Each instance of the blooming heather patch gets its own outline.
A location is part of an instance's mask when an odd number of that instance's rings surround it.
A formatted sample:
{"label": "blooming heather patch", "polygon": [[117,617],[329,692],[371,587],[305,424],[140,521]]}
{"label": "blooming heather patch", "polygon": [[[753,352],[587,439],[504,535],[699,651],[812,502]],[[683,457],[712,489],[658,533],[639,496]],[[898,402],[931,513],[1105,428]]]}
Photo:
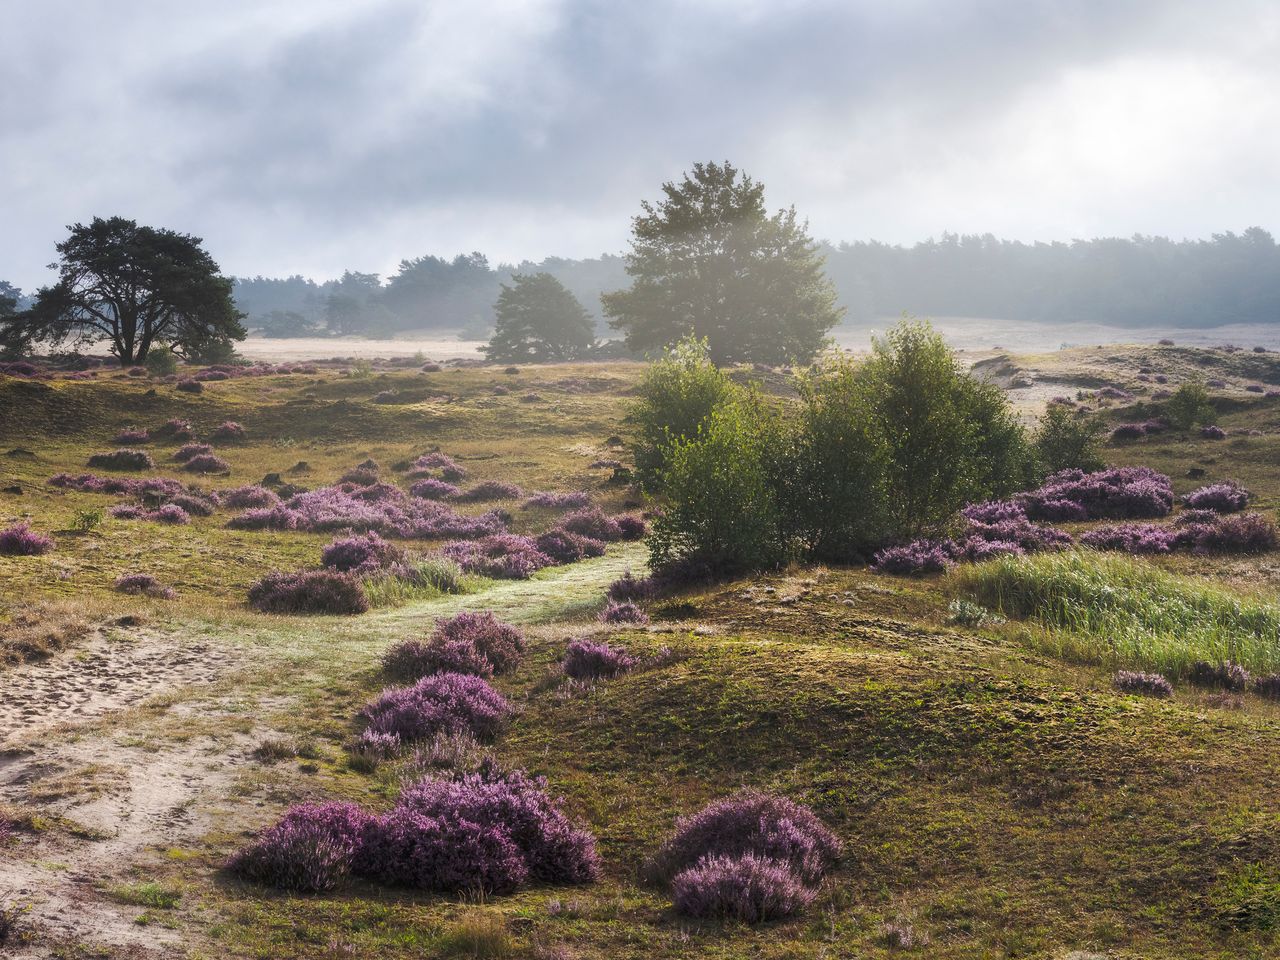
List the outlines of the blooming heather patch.
{"label": "blooming heather patch", "polygon": [[281,499],[275,492],[259,485],[247,485],[220,492],[220,501],[224,506],[234,509],[257,508],[271,507],[280,503]]}
{"label": "blooming heather patch", "polygon": [[322,566],[344,572],[353,572],[361,575],[375,572],[403,560],[404,556],[402,549],[387,542],[375,532],[355,534],[335,539],[322,550]]}
{"label": "blooming heather patch", "polygon": [[649,577],[636,578],[628,568],[621,577],[611,583],[607,590],[606,596],[610,600],[617,602],[623,602],[627,601],[636,602],[652,599],[658,592],[653,579]]}
{"label": "blooming heather patch", "polygon": [[211,435],[211,439],[219,443],[238,443],[246,440],[246,430],[240,423],[233,421],[226,421],[216,427]]}
{"label": "blooming heather patch", "polygon": [[203,384],[199,380],[191,378],[185,378],[179,380],[176,384],[176,390],[189,393],[198,394],[202,393],[204,389]]}
{"label": "blooming heather patch", "polygon": [[369,729],[382,733],[394,733],[406,742],[425,739],[438,733],[455,734],[467,733],[479,740],[493,739],[513,712],[505,698],[481,677],[454,673],[428,675],[409,687],[387,688],[360,712]]}
{"label": "blooming heather patch", "polygon": [[115,580],[112,588],[119,592],[134,595],[142,595],[162,599],[172,599],[175,594],[172,588],[165,586],[153,575],[145,573],[123,574]]}
{"label": "blooming heather patch", "polygon": [[1226,431],[1222,428],[1216,425],[1207,425],[1202,427],[1200,433],[1201,437],[1205,439],[1216,440],[1224,439],[1227,435]]}
{"label": "blooming heather patch", "polygon": [[649,617],[641,608],[631,601],[617,601],[609,600],[604,608],[598,616],[600,622],[608,624],[635,624],[640,625],[649,623]]}
{"label": "blooming heather patch", "polygon": [[1024,506],[1020,503],[1013,501],[990,501],[968,505],[962,509],[961,513],[967,519],[976,523],[986,524],[990,525],[1005,522],[1021,522],[1027,519]]}
{"label": "blooming heather patch", "polygon": [[180,505],[170,503],[162,506],[157,509],[148,513],[146,518],[154,522],[171,525],[185,525],[190,523],[190,515]]}
{"label": "blooming heather patch", "polygon": [[573,511],[562,518],[559,528],[575,534],[606,542],[613,542],[623,538],[623,531],[616,519],[608,516],[598,507],[593,506]]}
{"label": "blooming heather patch", "polygon": [[1037,490],[1020,497],[1028,516],[1034,519],[1052,520],[1117,519],[1145,519],[1162,517],[1171,512],[1174,498],[1170,478],[1145,467],[1122,467],[1089,473],[1077,469],[1065,470],[1053,475]]}
{"label": "blooming heather patch", "polygon": [[311,892],[335,889],[350,876],[357,858],[362,849],[373,818],[357,805],[348,803],[306,803],[291,807],[276,824],[262,832],[252,845],[234,855],[227,867],[247,881],[292,891]]}
{"label": "blooming heather patch", "polygon": [[1268,552],[1276,549],[1280,537],[1274,524],[1264,516],[1256,513],[1242,513],[1221,516],[1211,523],[1191,524],[1179,531],[1179,545],[1186,546],[1198,553],[1250,554]]}
{"label": "blooming heather patch", "polygon": [[1018,542],[1001,540],[987,539],[975,536],[971,536],[957,545],[956,557],[972,563],[978,563],[1001,555],[1021,555],[1026,552]]}
{"label": "blooming heather patch", "polygon": [[152,432],[154,437],[164,437],[177,442],[184,442],[194,439],[193,426],[189,420],[178,418],[171,418]]}
{"label": "blooming heather patch", "polygon": [[590,557],[602,556],[606,550],[606,544],[601,541],[569,532],[561,529],[552,529],[537,536],[534,540],[537,549],[549,557],[557,564],[568,564]]}
{"label": "blooming heather patch", "polygon": [[405,493],[393,484],[380,481],[363,487],[354,487],[347,492],[355,499],[375,503],[402,503],[406,498]]}
{"label": "blooming heather patch", "polygon": [[1170,552],[1177,543],[1178,532],[1170,527],[1149,523],[1123,523],[1095,528],[1082,534],[1079,541],[1084,545],[1099,550],[1119,551],[1134,554],[1157,554]]}
{"label": "blooming heather patch", "polygon": [[94,454],[88,458],[87,466],[93,468],[120,471],[133,471],[147,469],[154,469],[155,464],[148,452],[140,450],[127,448],[123,448],[107,453]]}
{"label": "blooming heather patch", "polygon": [[151,439],[147,430],[138,428],[127,428],[120,431],[114,439],[115,444],[130,445],[147,443]]}
{"label": "blooming heather patch", "polygon": [[1120,692],[1159,698],[1166,698],[1172,696],[1173,691],[1172,684],[1160,674],[1121,670],[1114,675],[1113,686]]}
{"label": "blooming heather patch", "polygon": [[202,496],[184,493],[173,497],[169,502],[185,511],[190,516],[199,516],[204,517],[212,515],[217,507],[215,502]]}
{"label": "blooming heather patch", "polygon": [[412,682],[431,674],[449,672],[472,674],[485,677],[510,672],[519,664],[525,648],[524,636],[518,628],[502,621],[489,612],[463,612],[438,623],[431,636],[425,641],[414,639],[395,644],[383,658],[383,670],[392,678],[405,682]]}
{"label": "blooming heather patch", "polygon": [[1073,544],[1073,538],[1066,532],[1051,526],[1033,523],[1024,517],[1020,519],[1005,519],[990,523],[984,523],[970,520],[961,552],[985,552],[974,542],[979,540],[994,544],[1015,544],[1021,551],[1029,553],[1065,549]]}
{"label": "blooming heather patch", "polygon": [[585,491],[536,492],[527,498],[522,505],[522,509],[535,509],[566,510],[582,508],[590,505],[590,494]]}
{"label": "blooming heather patch", "polygon": [[677,820],[674,833],[655,854],[648,865],[648,873],[654,878],[667,881],[706,857],[736,857],[751,854],[787,864],[804,883],[812,885],[819,882],[827,869],[841,854],[841,843],[810,809],[787,798],[745,789],[729,797],[713,802],[697,813]]}
{"label": "blooming heather patch", "polygon": [[1250,677],[1246,668],[1229,660],[1216,663],[1197,661],[1191,666],[1188,676],[1189,681],[1198,686],[1220,688],[1236,692],[1244,691]]}
{"label": "blooming heather patch", "polygon": [[588,639],[574,639],[568,645],[561,665],[564,673],[572,679],[590,681],[615,677],[632,670],[638,661],[624,649]]}
{"label": "blooming heather patch", "polygon": [[21,556],[30,556],[41,555],[53,549],[54,541],[49,537],[32,530],[26,522],[21,522],[0,531],[0,555]]}
{"label": "blooming heather patch", "polygon": [[482,825],[460,817],[447,819],[425,815],[410,807],[398,806],[374,821],[366,836],[358,863],[358,871],[364,877],[387,885],[442,892],[457,892],[475,895],[511,893],[528,880],[528,868],[524,858],[507,831],[498,826]]}
{"label": "blooming heather patch", "polygon": [[141,505],[129,503],[124,503],[112,506],[108,510],[108,515],[115,519],[128,521],[146,519],[149,513]]}
{"label": "blooming heather patch", "polygon": [[641,539],[648,533],[648,525],[642,517],[632,514],[620,514],[613,518],[619,531],[621,540],[632,541]]}
{"label": "blooming heather patch", "polygon": [[460,502],[467,503],[475,503],[517,499],[522,496],[521,488],[514,484],[501,481],[485,481],[474,486],[458,495],[456,499]]}
{"label": "blooming heather patch", "polygon": [[50,477],[48,484],[56,488],[76,490],[82,492],[109,494],[124,494],[133,496],[160,499],[168,499],[187,493],[190,489],[177,480],[163,477],[133,478],[102,477],[92,474],[70,475],[63,473]]}
{"label": "blooming heather patch", "polygon": [[533,540],[527,537],[504,533],[477,540],[454,541],[445,545],[441,551],[443,556],[459,564],[465,572],[500,579],[527,579],[538,570],[553,565],[552,558],[541,552]]}
{"label": "blooming heather patch", "polygon": [[700,918],[714,917],[735,919],[748,923],[758,923],[790,916],[809,906],[817,893],[801,881],[787,864],[751,854],[735,857],[707,857],[672,878],[672,898],[676,910],[685,915]]}
{"label": "blooming heather patch", "polygon": [[230,466],[226,461],[215,455],[206,453],[194,456],[185,462],[183,469],[189,472],[206,474],[215,473],[224,474],[230,472]]}
{"label": "blooming heather patch", "polygon": [[263,612],[309,614],[358,614],[368,611],[368,600],[358,580],[353,575],[329,570],[313,570],[294,573],[271,573],[250,586],[248,598],[251,606]]}
{"label": "blooming heather patch", "polygon": [[461,491],[456,485],[434,478],[429,477],[413,483],[410,489],[410,494],[415,497],[435,501],[450,499],[459,495]]}
{"label": "blooming heather patch", "polygon": [[1257,676],[1253,679],[1252,688],[1257,695],[1270,699],[1280,700],[1280,674],[1271,673]]}
{"label": "blooming heather patch", "polygon": [[1231,513],[1245,510],[1251,494],[1234,481],[1229,480],[1203,486],[1194,490],[1183,497],[1183,503],[1188,509],[1214,511],[1218,513]]}
{"label": "blooming heather patch", "polygon": [[1139,439],[1147,435],[1146,425],[1142,423],[1124,423],[1115,427],[1111,433],[1111,440],[1118,442]]}
{"label": "blooming heather patch", "polygon": [[213,448],[210,444],[191,442],[183,445],[174,453],[172,459],[177,462],[184,463],[188,462],[197,456],[208,455],[212,453]]}
{"label": "blooming heather patch", "polygon": [[944,571],[954,564],[952,553],[954,545],[947,541],[923,539],[898,546],[888,547],[878,552],[873,558],[872,569],[881,573],[909,576],[916,576]]}
{"label": "blooming heather patch", "polygon": [[461,515],[443,504],[417,499],[400,503],[392,501],[364,501],[337,487],[327,487],[294,495],[284,503],[271,508],[246,511],[228,524],[239,529],[305,530],[311,532],[333,532],[349,530],[356,532],[376,532],[385,537],[432,539],[451,537],[483,537],[501,532],[506,527],[500,516],[493,512],[477,516]]}

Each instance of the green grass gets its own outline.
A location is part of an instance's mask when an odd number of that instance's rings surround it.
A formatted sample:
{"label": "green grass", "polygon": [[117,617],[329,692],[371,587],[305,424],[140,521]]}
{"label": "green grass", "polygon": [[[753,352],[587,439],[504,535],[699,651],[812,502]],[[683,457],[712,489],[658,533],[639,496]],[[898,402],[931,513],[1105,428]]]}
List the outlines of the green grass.
{"label": "green grass", "polygon": [[121,885],[110,888],[107,892],[110,897],[118,902],[128,905],[146,907],[154,909],[174,909],[180,904],[182,897],[181,891],[158,882],[151,881],[128,885]]}
{"label": "green grass", "polygon": [[1003,557],[984,564],[959,567],[952,575],[953,586],[966,597],[1004,615],[1029,620],[1049,629],[1033,635],[1045,651],[1072,661],[1115,667],[1141,667],[1173,677],[1184,676],[1195,661],[1236,661],[1257,674],[1280,671],[1280,606],[1173,574],[1143,560],[1082,550],[1022,557]]}

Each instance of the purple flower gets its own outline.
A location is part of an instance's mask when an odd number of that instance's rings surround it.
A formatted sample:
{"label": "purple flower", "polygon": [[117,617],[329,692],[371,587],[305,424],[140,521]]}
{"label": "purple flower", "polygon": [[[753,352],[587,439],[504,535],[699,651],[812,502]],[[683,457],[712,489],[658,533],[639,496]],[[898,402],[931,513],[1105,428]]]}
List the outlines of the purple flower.
{"label": "purple flower", "polygon": [[1215,511],[1219,513],[1231,513],[1244,510],[1250,498],[1250,493],[1234,481],[1229,480],[1200,487],[1183,497],[1183,504],[1190,509]]}
{"label": "purple flower", "polygon": [[215,442],[226,443],[243,442],[246,438],[246,432],[243,426],[237,422],[231,421],[226,421],[213,430],[211,437]]}
{"label": "purple flower", "polygon": [[113,586],[116,591],[127,594],[142,595],[163,599],[171,599],[175,596],[173,589],[162,584],[153,575],[145,573],[124,574],[116,579]]}
{"label": "purple flower", "polygon": [[434,478],[427,478],[414,483],[410,488],[410,495],[428,500],[444,500],[458,496],[460,489],[454,484]]}
{"label": "purple flower", "polygon": [[291,891],[311,892],[335,889],[350,875],[373,819],[357,805],[348,803],[306,803],[290,808],[276,824],[261,833],[255,843],[235,855],[228,865],[230,870],[249,881]]}
{"label": "purple flower", "polygon": [[559,529],[552,529],[537,536],[534,540],[535,547],[558,564],[568,564],[590,557],[596,557],[604,554],[607,546],[604,542]]}
{"label": "purple flower", "polygon": [[538,509],[561,510],[575,509],[590,506],[590,494],[585,491],[569,491],[567,492],[543,492],[535,493],[528,497],[522,505],[522,509]]}
{"label": "purple flower", "polygon": [[561,665],[564,673],[572,679],[588,681],[616,677],[631,670],[637,662],[626,650],[588,639],[574,639],[568,645]]}
{"label": "purple flower", "polygon": [[456,501],[464,503],[475,503],[517,499],[522,496],[521,488],[513,484],[500,481],[485,481],[456,496]]}
{"label": "purple flower", "polygon": [[609,600],[599,615],[600,622],[608,624],[645,624],[649,623],[649,617],[641,608],[631,601],[617,601]]}
{"label": "purple flower", "polygon": [[185,462],[183,469],[189,472],[200,473],[230,473],[230,466],[226,461],[216,455],[204,453],[194,456]]}
{"label": "purple flower", "polygon": [[355,534],[334,540],[323,549],[321,561],[324,567],[344,572],[352,572],[362,575],[383,569],[403,559],[403,551],[386,541],[374,531],[366,534]]}
{"label": "purple flower", "polygon": [[220,497],[222,504],[229,508],[236,509],[273,507],[281,502],[280,497],[273,491],[258,485],[249,485],[222,491]]}
{"label": "purple flower", "polygon": [[454,673],[441,673],[425,677],[411,686],[386,689],[360,712],[370,728],[382,733],[395,733],[404,741],[422,740],[438,733],[467,733],[479,739],[492,739],[513,712],[508,702],[481,677]]}
{"label": "purple flower", "polygon": [[553,565],[552,559],[538,549],[536,543],[529,538],[510,534],[501,534],[487,537],[478,541],[457,541],[446,544],[441,552],[443,556],[458,563],[465,572],[501,579],[526,579],[541,568]]}
{"label": "purple flower", "polygon": [[26,522],[21,522],[0,531],[0,555],[27,556],[41,555],[53,549],[54,541],[49,537],[32,530]]}
{"label": "purple flower", "polygon": [[396,680],[411,682],[431,674],[449,672],[471,674],[483,677],[510,672],[520,663],[525,647],[524,636],[518,628],[502,621],[489,612],[464,612],[439,622],[431,636],[425,641],[414,639],[404,641],[390,648],[383,659],[383,671]]}
{"label": "purple flower", "polygon": [[790,916],[809,906],[817,893],[801,881],[786,863],[749,853],[734,857],[707,857],[672,878],[672,898],[676,910],[685,915],[701,918],[712,917],[737,919],[747,923],[758,923]]}
{"label": "purple flower", "polygon": [[923,539],[898,546],[888,547],[878,552],[873,559],[872,569],[882,573],[911,576],[945,571],[954,564],[955,544],[950,541]]}

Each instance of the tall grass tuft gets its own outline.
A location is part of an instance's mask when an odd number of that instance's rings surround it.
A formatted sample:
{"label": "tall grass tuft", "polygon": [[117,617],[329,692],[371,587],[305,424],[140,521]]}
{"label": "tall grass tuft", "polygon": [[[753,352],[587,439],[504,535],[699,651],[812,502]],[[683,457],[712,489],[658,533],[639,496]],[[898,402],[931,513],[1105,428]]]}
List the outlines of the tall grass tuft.
{"label": "tall grass tuft", "polygon": [[1280,606],[1167,572],[1143,561],[1126,557],[1071,551],[1059,553],[1001,557],[984,564],[957,568],[951,579],[962,595],[1004,615],[1032,621],[1047,630],[1031,634],[1031,642],[1045,651],[1070,660],[1119,668],[1138,668],[1174,678],[1189,677],[1197,663],[1242,665],[1252,673],[1268,673],[1280,670]]}

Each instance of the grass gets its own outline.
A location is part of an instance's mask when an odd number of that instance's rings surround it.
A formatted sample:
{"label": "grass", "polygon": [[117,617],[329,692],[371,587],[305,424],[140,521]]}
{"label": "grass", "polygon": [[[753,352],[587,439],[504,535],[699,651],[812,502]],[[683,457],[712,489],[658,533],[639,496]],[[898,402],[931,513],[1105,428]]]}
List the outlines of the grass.
{"label": "grass", "polygon": [[177,908],[182,900],[182,891],[157,882],[150,881],[128,885],[112,886],[107,892],[112,899],[127,905],[169,910]]}
{"label": "grass", "polygon": [[1004,557],[979,565],[958,567],[951,575],[955,588],[968,598],[1004,615],[1029,620],[1050,629],[1033,634],[1038,648],[1070,661],[1116,667],[1138,667],[1159,672],[1170,678],[1185,676],[1193,663],[1235,661],[1257,674],[1280,671],[1280,606],[1173,574],[1141,560],[1083,550],[1020,557]]}

